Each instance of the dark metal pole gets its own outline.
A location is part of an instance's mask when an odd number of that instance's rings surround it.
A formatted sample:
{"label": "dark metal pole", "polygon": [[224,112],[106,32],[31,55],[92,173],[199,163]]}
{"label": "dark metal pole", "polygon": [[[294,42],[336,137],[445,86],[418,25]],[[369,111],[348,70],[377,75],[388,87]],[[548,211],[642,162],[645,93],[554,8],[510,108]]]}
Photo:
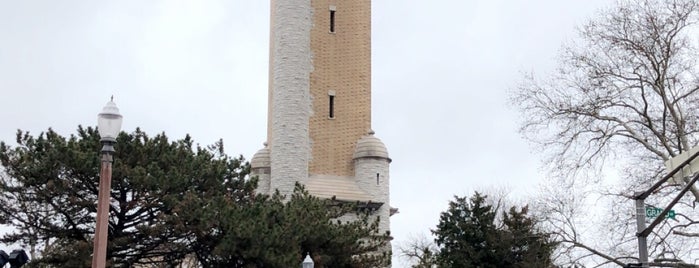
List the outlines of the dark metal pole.
{"label": "dark metal pole", "polygon": [[688,183],[681,191],[665,208],[650,225],[646,229],[639,233],[638,235],[647,236],[651,233],[652,229],[660,223],[664,219],[667,214],[672,208],[682,197],[685,193],[689,191],[694,184],[699,180],[699,172]]}
{"label": "dark metal pole", "polygon": [[112,171],[112,163],[113,159],[112,155],[114,151],[112,145],[114,141],[102,139],[102,144],[100,178],[99,186],[96,223],[93,252],[92,268],[104,268],[106,264],[106,257],[108,238],[109,209]]}
{"label": "dark metal pole", "polygon": [[[691,163],[695,158],[699,157],[699,152],[697,152],[684,161],[679,165],[672,170],[660,180],[644,192],[636,195],[634,199],[645,199],[652,193],[656,190],[677,173],[681,171],[684,167]],[[690,186],[694,183],[689,183]]]}

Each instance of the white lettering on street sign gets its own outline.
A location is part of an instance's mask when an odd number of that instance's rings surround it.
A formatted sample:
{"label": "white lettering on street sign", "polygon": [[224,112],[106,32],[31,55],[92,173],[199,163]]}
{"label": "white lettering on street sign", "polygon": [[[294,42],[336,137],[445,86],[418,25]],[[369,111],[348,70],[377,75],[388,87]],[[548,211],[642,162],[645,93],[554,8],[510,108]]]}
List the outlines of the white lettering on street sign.
{"label": "white lettering on street sign", "polygon": [[[663,209],[658,208],[650,206],[646,206],[646,217],[649,218],[655,218],[659,216],[662,213]],[[675,219],[675,211],[673,210],[669,210],[667,214],[666,213],[665,218],[670,218]]]}

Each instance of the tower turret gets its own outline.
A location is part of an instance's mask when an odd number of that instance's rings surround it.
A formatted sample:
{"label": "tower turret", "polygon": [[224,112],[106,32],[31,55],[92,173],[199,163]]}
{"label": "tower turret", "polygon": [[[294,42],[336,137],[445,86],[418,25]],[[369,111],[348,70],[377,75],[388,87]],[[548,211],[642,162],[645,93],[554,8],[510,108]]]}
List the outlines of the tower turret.
{"label": "tower turret", "polygon": [[389,187],[390,183],[389,169],[389,165],[392,160],[390,159],[386,148],[382,141],[374,136],[374,131],[369,131],[369,133],[358,140],[355,151],[353,155],[355,175],[355,179],[358,186],[370,196],[372,202],[383,203],[374,214],[380,217],[379,230],[382,234],[390,230],[390,217],[391,211],[390,204],[390,191]]}
{"label": "tower turret", "polygon": [[269,148],[267,143],[264,143],[264,148],[260,149],[253,157],[250,162],[251,168],[251,176],[258,178],[258,182],[257,193],[261,193],[266,194],[270,193],[271,167],[271,161]]}

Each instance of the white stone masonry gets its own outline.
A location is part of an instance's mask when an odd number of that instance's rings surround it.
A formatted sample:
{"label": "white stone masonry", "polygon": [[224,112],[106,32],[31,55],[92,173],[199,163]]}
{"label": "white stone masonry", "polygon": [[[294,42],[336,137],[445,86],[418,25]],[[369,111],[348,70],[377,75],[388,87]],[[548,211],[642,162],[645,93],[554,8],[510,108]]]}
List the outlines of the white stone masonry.
{"label": "white stone masonry", "polygon": [[271,189],[279,189],[282,194],[291,194],[296,181],[303,182],[308,178],[308,164],[310,156],[309,125],[309,119],[311,111],[310,92],[310,74],[312,70],[310,35],[312,25],[311,0],[274,0],[272,4],[273,15],[272,36],[273,59],[272,74],[272,132],[270,144],[271,148]]}

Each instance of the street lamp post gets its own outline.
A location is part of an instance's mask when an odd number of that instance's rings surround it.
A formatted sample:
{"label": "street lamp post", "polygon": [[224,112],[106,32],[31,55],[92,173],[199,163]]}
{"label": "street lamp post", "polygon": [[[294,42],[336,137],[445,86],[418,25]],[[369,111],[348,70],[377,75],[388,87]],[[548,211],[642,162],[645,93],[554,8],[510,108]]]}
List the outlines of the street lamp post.
{"label": "street lamp post", "polygon": [[113,146],[121,129],[122,116],[112,99],[106,104],[101,113],[98,114],[98,130],[101,137],[101,142],[102,146],[101,153],[101,163],[96,222],[93,251],[92,268],[104,268],[106,263],[106,256],[108,237],[109,208],[112,171],[112,165],[114,149]]}

